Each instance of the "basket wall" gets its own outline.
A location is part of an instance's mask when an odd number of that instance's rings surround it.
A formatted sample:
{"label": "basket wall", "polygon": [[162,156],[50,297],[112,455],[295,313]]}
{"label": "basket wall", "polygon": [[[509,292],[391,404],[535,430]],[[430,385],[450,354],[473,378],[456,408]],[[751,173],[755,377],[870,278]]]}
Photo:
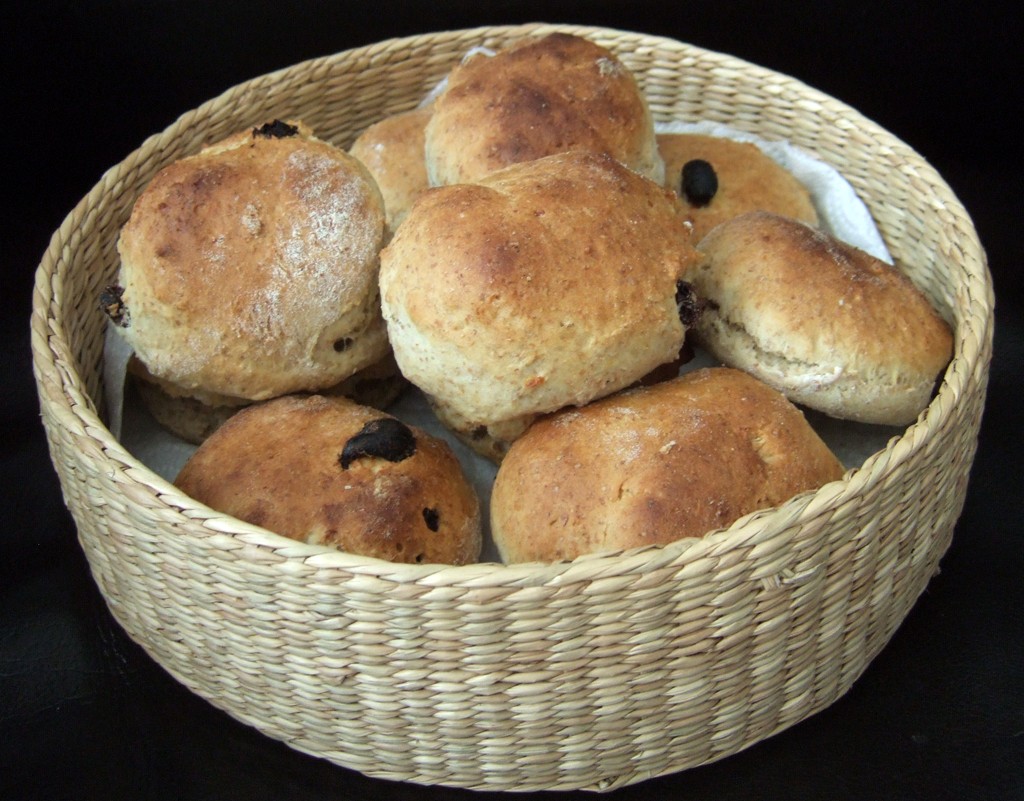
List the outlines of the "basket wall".
{"label": "basket wall", "polygon": [[560,25],[613,49],[639,77],[657,120],[708,118],[803,146],[842,171],[868,205],[893,255],[955,327],[956,354],[934,402],[914,426],[841,481],[735,523],[730,530],[665,547],[586,557],[565,565],[400,566],[295,543],[197,505],[125,452],[103,423],[100,406],[104,320],[95,298],[117,273],[115,239],[137,195],[160,167],[210,141],[275,117],[304,119],[321,136],[343,146],[384,114],[410,108],[475,44],[499,47],[544,25],[439,33],[394,40],[319,59],[254,79],[191,111],[109,171],[57,230],[37,274],[32,329],[37,385],[54,464],[96,581],[117,621],[175,678],[225,711],[296,748],[377,777],[478,788],[606,790],[727,756],[799,721],[841,697],[890,637],[937,569],[962,507],[984,401],[992,334],[992,284],[970,219],[941,178],[919,155],[857,112],[799,82],[733,58],[655,36]]}

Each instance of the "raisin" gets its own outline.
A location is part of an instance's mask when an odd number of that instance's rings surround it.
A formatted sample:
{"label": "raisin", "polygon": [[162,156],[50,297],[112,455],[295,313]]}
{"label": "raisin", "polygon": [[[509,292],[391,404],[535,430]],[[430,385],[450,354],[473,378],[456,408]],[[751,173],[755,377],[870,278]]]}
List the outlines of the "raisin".
{"label": "raisin", "polygon": [[427,507],[422,510],[424,520],[429,530],[436,533],[439,529],[439,513],[437,509]]}
{"label": "raisin", "polygon": [[718,191],[718,181],[717,176],[711,164],[703,159],[694,159],[683,164],[681,175],[681,193],[692,205],[700,207],[708,205]]}
{"label": "raisin", "polygon": [[265,124],[258,128],[254,128],[252,132],[254,137],[259,136],[266,138],[284,138],[296,135],[299,129],[280,120],[275,119],[273,122]]}
{"label": "raisin", "polygon": [[404,424],[395,418],[381,418],[369,422],[346,443],[339,458],[339,463],[343,469],[348,469],[353,462],[362,457],[379,458],[392,462],[399,462],[413,455],[416,450],[415,434]]}
{"label": "raisin", "polygon": [[337,340],[333,343],[333,348],[335,352],[341,353],[349,349],[353,343],[353,339],[348,337],[344,337]]}
{"label": "raisin", "polygon": [[127,307],[124,303],[122,298],[124,291],[123,287],[116,285],[109,285],[100,293],[99,302],[101,308],[115,325],[126,328],[130,325],[130,315]]}
{"label": "raisin", "polygon": [[691,283],[680,280],[676,282],[676,290],[675,299],[680,320],[686,328],[692,328],[698,321],[704,309],[705,304],[697,295]]}

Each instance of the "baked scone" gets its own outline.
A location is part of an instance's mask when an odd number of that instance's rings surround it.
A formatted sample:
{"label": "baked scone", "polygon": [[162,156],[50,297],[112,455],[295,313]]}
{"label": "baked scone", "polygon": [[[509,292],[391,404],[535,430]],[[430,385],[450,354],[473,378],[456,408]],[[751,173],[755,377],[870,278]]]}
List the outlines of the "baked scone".
{"label": "baked scone", "polygon": [[694,229],[695,241],[700,241],[712,228],[731,218],[750,211],[762,210],[794,218],[815,226],[819,220],[809,191],[796,177],[752,143],[721,137],[692,133],[662,133],[657,136],[658,147],[665,164],[666,184],[680,195]]}
{"label": "baked scone", "polygon": [[475,183],[436,188],[421,197],[382,254],[380,279],[382,306],[395,356],[402,373],[430,398],[441,419],[472,446],[495,459],[536,415],[568,405],[580,405],[631,384],[679,355],[686,328],[679,311],[688,308],[689,287],[681,280],[695,258],[681,206],[672,192],[632,171],[608,155],[573,151],[508,167]]}
{"label": "baked scone", "polygon": [[785,393],[793,401],[838,418],[878,424],[905,425],[913,421],[931,400],[935,385],[952,356],[952,333],[927,298],[897,269],[817,229],[785,217],[753,211],[717,226],[697,245],[702,259],[688,277],[706,305],[696,328],[698,342],[724,363],[748,372]]}
{"label": "baked scone", "polygon": [[340,398],[313,396],[285,396],[249,407],[234,415],[202,444],[178,474],[175,484],[190,496],[212,508],[296,540],[330,546],[349,553],[408,563],[465,564],[479,560],[481,545],[480,503],[448,444],[383,413]]}
{"label": "baked scone", "polygon": [[364,164],[374,179],[383,196],[388,230],[391,235],[404,218],[415,199],[429,187],[425,162],[425,128],[432,112],[429,106],[388,116],[367,128],[351,145],[349,152]]}
{"label": "baked scone", "polygon": [[122,263],[116,286],[108,287],[100,301],[149,373],[203,402],[225,396],[250,401],[330,387],[386,357],[389,347],[379,305],[377,278],[386,217],[380,192],[364,166],[344,151],[314,137],[305,127],[277,121],[236,135],[163,168],[140,195],[117,243]]}
{"label": "baked scone", "polygon": [[723,528],[750,512],[775,506],[804,491],[812,490],[843,476],[843,468],[797,408],[776,391],[745,373],[727,368],[705,368],[653,386],[630,390],[575,410],[566,410],[540,419],[512,445],[496,474],[490,505],[492,535],[501,558],[507,563],[571,559],[584,554],[664,544]]}
{"label": "baked scone", "polygon": [[660,184],[665,170],[657,149],[652,117],[646,100],[633,75],[612,52],[584,38],[556,32],[543,37],[526,39],[491,56],[475,55],[450,71],[444,91],[435,99],[433,113],[426,127],[426,160],[429,182],[435,186],[475,181],[505,166],[575,149],[607,153]]}

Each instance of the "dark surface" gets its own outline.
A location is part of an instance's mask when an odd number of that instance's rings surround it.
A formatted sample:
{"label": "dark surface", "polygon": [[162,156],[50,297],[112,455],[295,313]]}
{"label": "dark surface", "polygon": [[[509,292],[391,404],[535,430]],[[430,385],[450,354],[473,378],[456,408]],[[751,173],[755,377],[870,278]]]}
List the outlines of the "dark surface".
{"label": "dark surface", "polygon": [[205,799],[486,798],[481,794],[376,781],[293,751],[235,722],[179,686],[133,644],[110,618],[88,573],[45,448],[30,366],[28,319],[33,274],[51,233],[103,172],[187,110],[244,79],[303,60],[385,38],[430,30],[538,20],[580,22],[665,35],[732,54],[794,76],[850,104],[909,143],[939,169],[972,214],[990,258],[998,297],[997,336],[987,411],[966,507],[941,571],[887,647],[845,697],[821,714],[737,756],[706,767],[628,787],[610,796],[619,799],[1024,799],[1024,618],[1020,399],[1024,330],[1021,305],[1019,67],[1020,18],[994,4],[770,3],[568,3],[458,2],[290,3],[94,1],[82,3],[37,3],[3,14],[4,186],[0,250],[9,305],[3,319],[3,532],[0,536],[0,799]]}

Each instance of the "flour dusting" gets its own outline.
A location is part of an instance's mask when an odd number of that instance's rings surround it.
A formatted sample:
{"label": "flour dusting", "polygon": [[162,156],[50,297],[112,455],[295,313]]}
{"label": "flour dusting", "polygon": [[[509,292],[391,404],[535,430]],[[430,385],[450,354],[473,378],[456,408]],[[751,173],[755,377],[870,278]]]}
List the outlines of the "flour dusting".
{"label": "flour dusting", "polygon": [[[372,218],[374,206],[371,187],[328,154],[301,150],[289,154],[281,180],[303,213],[292,210],[269,233],[275,237],[276,261],[266,265],[263,284],[251,286],[249,314],[240,316],[240,335],[273,338],[285,335],[296,340],[295,357],[308,361],[323,330],[337,321],[339,315],[364,304],[375,274],[371,266],[376,261],[383,215],[378,226]],[[250,213],[251,203],[241,217],[245,228],[254,234],[263,228],[258,216]]]}

